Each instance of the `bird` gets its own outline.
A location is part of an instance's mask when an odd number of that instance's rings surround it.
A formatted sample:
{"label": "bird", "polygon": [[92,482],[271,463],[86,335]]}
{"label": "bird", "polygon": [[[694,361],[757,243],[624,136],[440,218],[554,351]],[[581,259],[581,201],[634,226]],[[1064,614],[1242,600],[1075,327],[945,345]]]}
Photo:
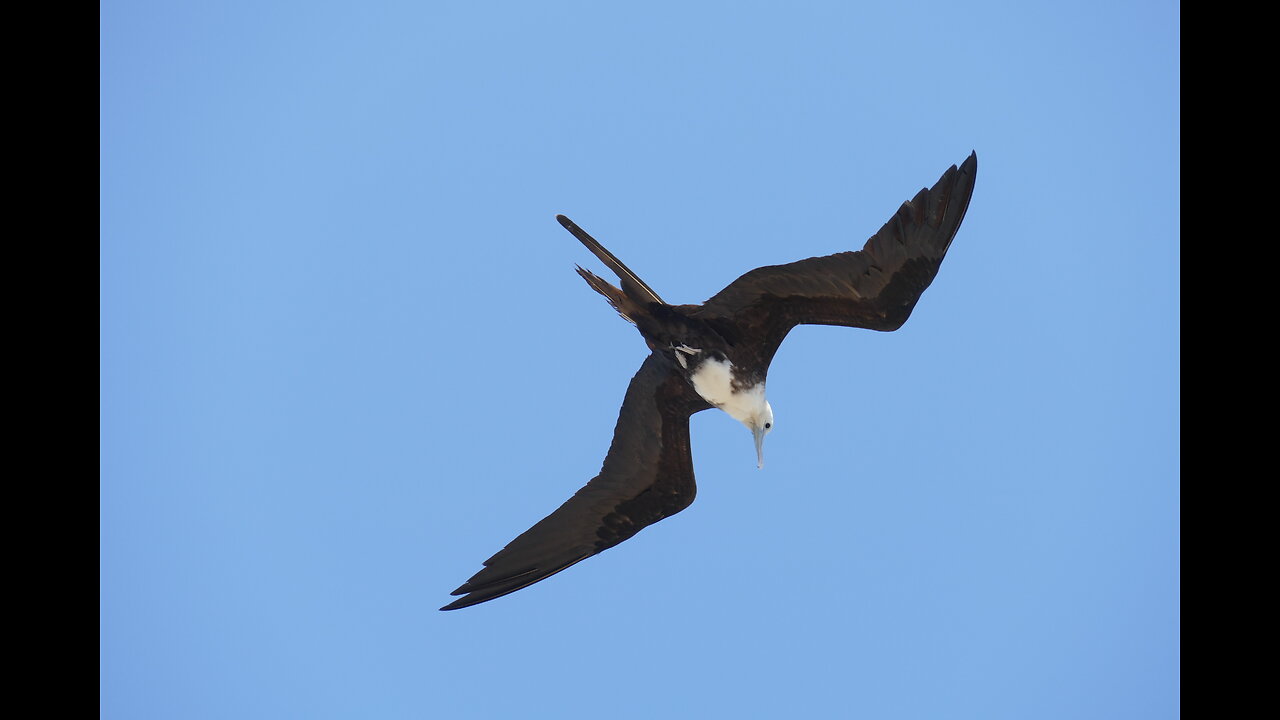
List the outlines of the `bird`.
{"label": "bird", "polygon": [[619,278],[617,286],[578,265],[577,273],[623,317],[637,327],[650,351],[626,390],[611,444],[599,473],[561,506],[485,561],[482,569],[450,594],[461,597],[439,609],[456,610],[505,596],[547,578],[627,540],[649,526],[684,510],[693,502],[696,491],[690,443],[690,416],[717,407],[747,427],[753,435],[758,467],[763,467],[763,442],[774,426],[774,414],[765,394],[767,371],[777,348],[792,328],[801,324],[834,325],[890,332],[902,326],[936,275],[968,208],[977,177],[976,150],[958,167],[952,164],[932,187],[919,190],[860,249],[749,270],[701,305],[670,305],[599,242],[562,214],[556,220]]}

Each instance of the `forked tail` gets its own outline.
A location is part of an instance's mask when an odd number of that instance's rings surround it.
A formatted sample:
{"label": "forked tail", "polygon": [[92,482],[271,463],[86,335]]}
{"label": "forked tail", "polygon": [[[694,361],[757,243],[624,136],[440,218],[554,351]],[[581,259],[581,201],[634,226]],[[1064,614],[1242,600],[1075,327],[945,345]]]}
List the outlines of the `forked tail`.
{"label": "forked tail", "polygon": [[621,289],[616,288],[606,281],[578,266],[578,271],[593,289],[605,296],[614,307],[628,319],[632,319],[631,315],[624,310],[636,306],[641,309],[650,302],[665,304],[663,300],[645,283],[597,241],[564,215],[557,215],[557,220],[601,261],[619,277]]}

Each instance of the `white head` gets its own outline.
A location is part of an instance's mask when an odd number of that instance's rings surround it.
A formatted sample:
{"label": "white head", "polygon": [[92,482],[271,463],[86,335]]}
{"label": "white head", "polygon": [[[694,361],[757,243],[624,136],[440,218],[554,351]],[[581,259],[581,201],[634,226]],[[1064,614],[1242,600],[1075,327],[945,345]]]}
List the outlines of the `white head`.
{"label": "white head", "polygon": [[691,378],[695,389],[705,400],[724,411],[747,426],[753,432],[758,458],[758,467],[763,467],[763,437],[772,430],[774,421],[773,411],[765,396],[765,383],[762,381],[746,389],[735,389],[732,379],[732,364],[725,360],[709,360],[701,362]]}
{"label": "white head", "polygon": [[773,429],[774,417],[771,406],[765,397],[764,382],[743,391],[733,393],[728,400],[719,407],[742,423],[752,432],[757,452],[758,468],[763,468],[763,444],[765,436]]}

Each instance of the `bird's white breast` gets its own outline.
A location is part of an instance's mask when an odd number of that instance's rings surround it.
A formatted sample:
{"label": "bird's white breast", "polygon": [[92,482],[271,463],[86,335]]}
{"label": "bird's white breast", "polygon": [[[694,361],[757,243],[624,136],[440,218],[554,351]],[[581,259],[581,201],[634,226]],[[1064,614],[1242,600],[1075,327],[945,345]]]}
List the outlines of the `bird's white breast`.
{"label": "bird's white breast", "polygon": [[699,364],[694,373],[690,376],[694,389],[709,403],[723,410],[736,419],[745,423],[751,418],[757,416],[765,404],[764,383],[736,391],[732,387],[732,363],[726,360],[708,358]]}

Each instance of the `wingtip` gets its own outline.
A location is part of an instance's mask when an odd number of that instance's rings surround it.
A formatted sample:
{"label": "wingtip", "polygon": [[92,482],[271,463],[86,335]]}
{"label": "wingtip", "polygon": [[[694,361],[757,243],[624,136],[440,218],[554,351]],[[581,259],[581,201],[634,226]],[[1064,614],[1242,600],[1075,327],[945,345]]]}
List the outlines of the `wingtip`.
{"label": "wingtip", "polygon": [[449,594],[453,596],[463,596],[439,608],[440,611],[450,611],[460,609],[475,604],[475,599],[471,596],[465,584]]}

